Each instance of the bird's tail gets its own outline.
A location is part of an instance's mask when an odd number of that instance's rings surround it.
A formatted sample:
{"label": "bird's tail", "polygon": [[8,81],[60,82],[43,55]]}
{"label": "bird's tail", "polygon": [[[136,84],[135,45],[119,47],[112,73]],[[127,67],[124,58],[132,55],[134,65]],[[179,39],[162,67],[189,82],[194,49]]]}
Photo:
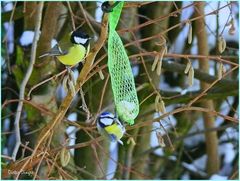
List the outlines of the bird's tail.
{"label": "bird's tail", "polygon": [[121,140],[117,140],[119,144],[120,143],[122,146],[123,144],[123,142]]}
{"label": "bird's tail", "polygon": [[43,54],[38,57],[39,59],[42,58],[47,57],[45,56],[50,56],[50,53],[48,51],[47,53]]}
{"label": "bird's tail", "polygon": [[51,57],[56,56],[63,55],[63,54],[56,52],[55,52],[49,51],[51,52],[47,52],[39,56],[38,58],[43,58],[47,56]]}

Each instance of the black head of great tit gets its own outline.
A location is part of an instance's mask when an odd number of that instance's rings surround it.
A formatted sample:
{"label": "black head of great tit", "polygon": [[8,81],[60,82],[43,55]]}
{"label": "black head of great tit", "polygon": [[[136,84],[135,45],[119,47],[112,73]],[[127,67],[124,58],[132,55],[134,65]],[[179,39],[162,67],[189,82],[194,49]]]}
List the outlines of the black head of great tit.
{"label": "black head of great tit", "polygon": [[73,65],[75,65],[80,62],[83,61],[88,54],[90,49],[90,44],[89,42],[91,38],[90,38],[88,34],[87,34],[83,31],[79,29],[77,29],[69,34],[66,38],[63,39],[57,44],[48,52],[44,54],[39,57],[40,58],[47,56],[55,56],[62,64],[70,66]]}

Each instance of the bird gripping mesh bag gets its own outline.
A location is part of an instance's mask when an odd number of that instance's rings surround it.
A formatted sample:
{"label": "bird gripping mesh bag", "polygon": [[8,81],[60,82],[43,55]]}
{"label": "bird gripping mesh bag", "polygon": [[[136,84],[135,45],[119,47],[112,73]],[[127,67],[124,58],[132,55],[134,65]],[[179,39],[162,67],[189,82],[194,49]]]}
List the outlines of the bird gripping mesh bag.
{"label": "bird gripping mesh bag", "polygon": [[120,119],[126,122],[131,125],[134,124],[134,120],[137,116],[139,112],[139,104],[137,95],[135,87],[134,79],[132,71],[128,57],[122,42],[118,34],[115,30],[120,17],[121,12],[124,2],[120,2],[109,15],[109,26],[108,49],[108,66],[111,78],[111,81],[114,98],[117,113]]}

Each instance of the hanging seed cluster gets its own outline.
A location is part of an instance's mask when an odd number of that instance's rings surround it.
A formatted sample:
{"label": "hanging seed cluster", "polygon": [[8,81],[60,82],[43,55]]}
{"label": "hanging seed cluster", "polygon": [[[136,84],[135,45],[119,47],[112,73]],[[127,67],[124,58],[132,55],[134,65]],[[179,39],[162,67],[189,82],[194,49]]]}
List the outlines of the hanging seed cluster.
{"label": "hanging seed cluster", "polygon": [[191,22],[186,23],[189,25],[188,34],[188,44],[191,44],[192,42],[192,26]]}
{"label": "hanging seed cluster", "polygon": [[70,160],[70,156],[71,158],[69,150],[64,147],[64,149],[63,147],[60,153],[60,161],[62,166],[65,167],[67,166]]}
{"label": "hanging seed cluster", "polygon": [[229,31],[228,30],[229,35],[234,35],[236,32],[235,23],[234,25],[234,20],[232,17],[228,25],[230,26]]}
{"label": "hanging seed cluster", "polygon": [[134,147],[136,144],[136,143],[134,139],[132,138],[134,137],[129,137],[127,141],[127,144],[132,144]]}
{"label": "hanging seed cluster", "polygon": [[155,111],[157,112],[161,112],[159,113],[165,114],[166,112],[165,104],[163,100],[162,99],[161,95],[159,94],[158,93],[155,99]]}
{"label": "hanging seed cluster", "polygon": [[193,85],[194,81],[194,67],[193,69],[192,64],[190,60],[188,59],[187,58],[188,62],[184,71],[185,74],[188,74],[188,85],[191,86]]}
{"label": "hanging seed cluster", "polygon": [[73,71],[69,69],[67,75],[64,76],[62,84],[65,91],[66,92],[68,92],[70,90],[72,96],[75,96],[76,92],[75,88],[76,82],[76,80],[75,80]]}
{"label": "hanging seed cluster", "polygon": [[101,69],[100,71],[99,69],[98,73],[101,80],[104,80],[104,75]]}
{"label": "hanging seed cluster", "polygon": [[160,44],[156,43],[157,45],[161,46],[161,48],[159,52],[155,57],[152,65],[151,70],[154,71],[156,70],[157,75],[160,76],[161,74],[162,65],[163,57],[166,53],[167,55],[167,47],[165,38],[163,38],[163,43]]}
{"label": "hanging seed cluster", "polygon": [[217,73],[218,79],[222,79],[223,74],[226,72],[225,68],[222,62],[221,61],[218,67]]}
{"label": "hanging seed cluster", "polygon": [[221,36],[219,36],[218,41],[218,49],[220,53],[223,53],[226,47],[226,43],[225,39]]}

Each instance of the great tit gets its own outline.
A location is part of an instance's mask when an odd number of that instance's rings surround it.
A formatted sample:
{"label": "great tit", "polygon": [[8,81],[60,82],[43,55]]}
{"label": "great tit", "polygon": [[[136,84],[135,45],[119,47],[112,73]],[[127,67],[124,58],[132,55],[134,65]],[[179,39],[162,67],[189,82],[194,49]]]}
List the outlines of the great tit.
{"label": "great tit", "polygon": [[102,3],[101,8],[103,12],[108,13],[113,12],[113,8],[117,6],[120,2],[121,1],[117,1],[111,5],[110,5],[109,1],[106,1]]}
{"label": "great tit", "polygon": [[64,38],[49,51],[39,57],[40,58],[47,56],[52,56],[57,57],[58,60],[63,64],[67,66],[75,65],[80,62],[84,60],[84,58],[88,55],[90,48],[89,40],[91,39],[88,34],[79,29],[77,29]]}
{"label": "great tit", "polygon": [[125,132],[125,128],[122,124],[112,113],[108,112],[104,112],[98,117],[97,122],[97,128],[100,133],[106,137],[108,137],[110,141],[115,142],[117,141],[118,142],[123,145],[123,142],[120,140],[123,136]]}

